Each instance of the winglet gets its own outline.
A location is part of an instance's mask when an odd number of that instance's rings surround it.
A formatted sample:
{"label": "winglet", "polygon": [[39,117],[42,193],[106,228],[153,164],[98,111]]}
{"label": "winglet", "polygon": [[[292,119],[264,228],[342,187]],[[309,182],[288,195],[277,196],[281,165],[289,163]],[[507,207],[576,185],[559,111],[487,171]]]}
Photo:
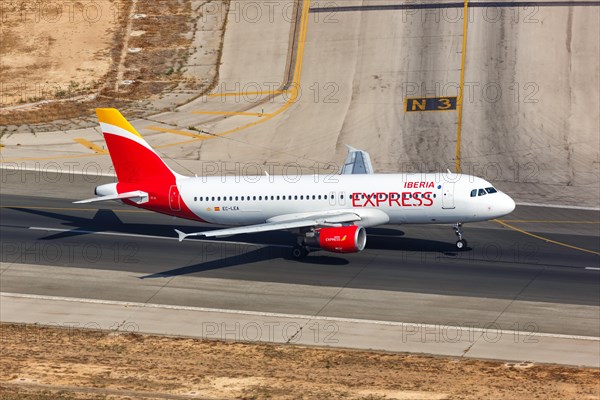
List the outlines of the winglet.
{"label": "winglet", "polygon": [[369,154],[365,151],[357,149],[349,145],[345,145],[348,149],[347,156],[341,169],[339,174],[373,174],[374,172]]}
{"label": "winglet", "polygon": [[175,231],[178,235],[178,238],[179,242],[182,242],[188,235],[185,233],[177,229],[175,229]]}

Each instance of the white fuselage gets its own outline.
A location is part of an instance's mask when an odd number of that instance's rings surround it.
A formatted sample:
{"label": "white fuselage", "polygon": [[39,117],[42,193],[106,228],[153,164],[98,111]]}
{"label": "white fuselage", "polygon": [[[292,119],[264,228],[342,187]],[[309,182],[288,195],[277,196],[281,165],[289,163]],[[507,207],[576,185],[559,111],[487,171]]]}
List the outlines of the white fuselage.
{"label": "white fuselage", "polygon": [[[507,194],[493,190],[491,184],[480,178],[468,175],[444,173],[416,174],[323,175],[290,177],[282,176],[256,176],[202,177],[178,179],[177,184],[181,198],[194,214],[206,222],[230,226],[259,224],[278,216],[307,213],[352,211],[363,218],[356,225],[373,226],[389,223],[394,224],[418,224],[472,222],[488,220],[508,214],[514,210],[515,203]],[[179,206],[177,198],[170,203],[173,210]],[[472,196],[472,190],[476,190],[476,195]]]}

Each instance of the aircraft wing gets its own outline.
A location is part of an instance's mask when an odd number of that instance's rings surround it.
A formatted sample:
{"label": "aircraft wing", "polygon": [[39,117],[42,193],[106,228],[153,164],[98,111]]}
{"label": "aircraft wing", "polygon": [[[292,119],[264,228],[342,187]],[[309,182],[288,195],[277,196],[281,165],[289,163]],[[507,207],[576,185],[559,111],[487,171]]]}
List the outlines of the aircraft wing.
{"label": "aircraft wing", "polygon": [[148,194],[145,192],[137,190],[139,191],[135,191],[118,194],[102,196],[92,198],[73,202],[75,204],[80,204],[98,202],[112,200],[131,199],[138,203],[142,203],[148,200]]}
{"label": "aircraft wing", "polygon": [[246,233],[253,233],[271,231],[284,230],[305,227],[328,226],[339,226],[343,223],[348,223],[362,220],[358,214],[351,212],[345,212],[336,214],[318,214],[308,215],[304,214],[292,216],[285,215],[273,218],[262,224],[252,225],[201,232],[191,233],[185,233],[176,229],[180,242],[188,237],[195,236],[212,237],[229,236]]}
{"label": "aircraft wing", "polygon": [[347,144],[348,152],[344,165],[341,169],[340,174],[373,174],[374,172],[369,154],[365,151],[353,148]]}

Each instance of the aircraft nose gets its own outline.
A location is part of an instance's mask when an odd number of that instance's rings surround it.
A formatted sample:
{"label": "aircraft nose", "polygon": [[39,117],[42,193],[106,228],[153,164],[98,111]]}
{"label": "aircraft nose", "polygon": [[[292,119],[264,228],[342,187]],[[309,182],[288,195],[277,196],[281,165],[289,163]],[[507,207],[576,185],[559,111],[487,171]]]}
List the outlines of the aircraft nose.
{"label": "aircraft nose", "polygon": [[502,207],[503,215],[505,215],[509,214],[513,212],[516,206],[515,201],[509,196],[505,194],[502,195],[504,195],[504,199],[502,199]]}

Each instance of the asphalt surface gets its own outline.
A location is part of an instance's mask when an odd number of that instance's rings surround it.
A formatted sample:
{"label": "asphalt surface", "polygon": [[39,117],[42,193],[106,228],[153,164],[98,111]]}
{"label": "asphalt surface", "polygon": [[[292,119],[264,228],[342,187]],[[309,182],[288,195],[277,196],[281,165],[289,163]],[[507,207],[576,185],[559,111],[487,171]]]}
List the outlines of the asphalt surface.
{"label": "asphalt surface", "polygon": [[96,207],[71,204],[71,199],[48,198],[2,194],[0,214],[2,277],[0,284],[2,292],[66,296],[193,306],[422,323],[498,323],[506,329],[516,329],[531,322],[539,332],[600,336],[600,283],[599,258],[598,211],[521,207],[509,218],[515,221],[557,221],[553,222],[510,222],[515,226],[537,226],[536,235],[577,249],[538,239],[491,222],[464,226],[469,248],[462,253],[454,249],[454,234],[448,226],[390,226],[368,230],[367,249],[359,254],[339,255],[317,251],[301,262],[290,259],[288,254],[295,237],[282,232],[231,237],[226,240],[189,240],[179,243],[173,229],[192,231],[212,228],[111,203]]}

